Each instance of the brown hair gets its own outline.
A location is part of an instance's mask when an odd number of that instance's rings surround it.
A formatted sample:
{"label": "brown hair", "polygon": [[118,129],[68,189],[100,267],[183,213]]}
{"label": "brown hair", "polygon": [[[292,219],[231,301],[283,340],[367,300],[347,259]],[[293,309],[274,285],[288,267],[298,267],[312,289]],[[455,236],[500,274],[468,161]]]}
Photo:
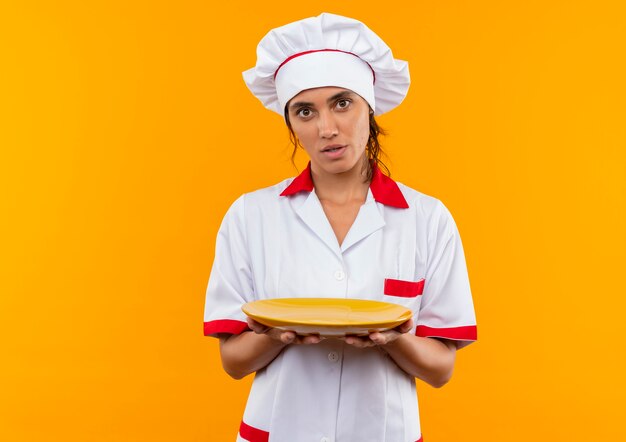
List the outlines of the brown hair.
{"label": "brown hair", "polygon": [[[385,175],[390,176],[390,172],[388,168],[381,159],[381,156],[386,156],[385,152],[383,151],[379,141],[379,135],[386,135],[384,129],[379,126],[374,117],[373,111],[369,113],[369,135],[366,147],[367,158],[364,162],[364,168],[367,168],[366,182],[371,181],[373,174],[373,169],[372,165],[376,164]],[[285,110],[285,117],[286,123],[289,133],[289,139],[293,147],[291,158],[292,163],[295,167],[295,158],[298,147],[302,147],[291,125],[288,112]]]}

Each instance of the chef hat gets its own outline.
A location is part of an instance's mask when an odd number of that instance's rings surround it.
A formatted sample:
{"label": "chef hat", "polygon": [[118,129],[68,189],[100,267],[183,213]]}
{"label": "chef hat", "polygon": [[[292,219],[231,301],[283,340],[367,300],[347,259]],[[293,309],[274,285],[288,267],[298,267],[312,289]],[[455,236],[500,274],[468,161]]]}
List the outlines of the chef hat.
{"label": "chef hat", "polygon": [[244,81],[253,94],[269,109],[283,115],[287,102],[303,90],[319,87],[334,86],[352,90],[366,100],[377,116],[390,111],[402,102],[408,90],[410,80],[407,62],[393,58],[390,48],[372,31],[362,23],[353,19],[323,12],[320,16],[297,21],[274,29],[265,35],[257,46],[257,65],[243,73]]}

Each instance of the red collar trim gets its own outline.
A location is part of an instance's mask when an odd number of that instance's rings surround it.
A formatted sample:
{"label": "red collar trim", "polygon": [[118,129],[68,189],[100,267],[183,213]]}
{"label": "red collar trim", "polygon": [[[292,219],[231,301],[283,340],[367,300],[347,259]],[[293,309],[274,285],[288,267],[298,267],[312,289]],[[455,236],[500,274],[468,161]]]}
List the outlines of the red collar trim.
{"label": "red collar trim", "polygon": [[370,186],[373,196],[376,201],[389,206],[400,208],[409,208],[409,206],[398,186],[396,182],[382,172],[378,166],[374,165],[372,181]]}
{"label": "red collar trim", "polygon": [[279,196],[289,196],[293,195],[302,191],[311,192],[314,187],[311,175],[311,163],[309,162],[307,166],[291,183]]}
{"label": "red collar trim", "polygon": [[[400,208],[408,208],[409,206],[405,199],[396,182],[387,176],[383,174],[379,167],[374,166],[373,177],[370,185],[370,189],[375,200],[380,203],[390,206]],[[300,192],[311,192],[314,187],[311,175],[311,165],[310,162],[307,166],[291,183],[279,196],[290,196]]]}

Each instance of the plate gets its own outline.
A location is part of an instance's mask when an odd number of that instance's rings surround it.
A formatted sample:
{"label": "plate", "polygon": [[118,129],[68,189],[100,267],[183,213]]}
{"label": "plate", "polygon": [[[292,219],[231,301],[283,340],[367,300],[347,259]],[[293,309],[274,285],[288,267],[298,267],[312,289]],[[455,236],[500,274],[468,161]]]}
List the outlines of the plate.
{"label": "plate", "polygon": [[264,325],[284,330],[293,331],[300,335],[319,334],[324,337],[342,337],[348,335],[366,335],[372,332],[390,330],[412,318],[412,312],[403,306],[391,303],[371,300],[332,298],[277,298],[251,302],[244,305],[242,309],[249,317]]}

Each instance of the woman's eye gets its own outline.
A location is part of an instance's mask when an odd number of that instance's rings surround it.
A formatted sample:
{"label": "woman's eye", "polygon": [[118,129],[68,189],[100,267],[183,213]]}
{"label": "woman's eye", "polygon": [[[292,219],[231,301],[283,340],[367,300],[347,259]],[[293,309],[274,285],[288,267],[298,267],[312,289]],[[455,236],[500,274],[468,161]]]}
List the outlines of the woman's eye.
{"label": "woman's eye", "polygon": [[348,108],[350,104],[350,101],[346,99],[342,99],[336,102],[338,103],[336,104],[337,108],[342,109]]}
{"label": "woman's eye", "polygon": [[302,118],[307,118],[311,116],[312,112],[310,109],[306,108],[303,108],[297,111],[297,116],[301,117]]}

